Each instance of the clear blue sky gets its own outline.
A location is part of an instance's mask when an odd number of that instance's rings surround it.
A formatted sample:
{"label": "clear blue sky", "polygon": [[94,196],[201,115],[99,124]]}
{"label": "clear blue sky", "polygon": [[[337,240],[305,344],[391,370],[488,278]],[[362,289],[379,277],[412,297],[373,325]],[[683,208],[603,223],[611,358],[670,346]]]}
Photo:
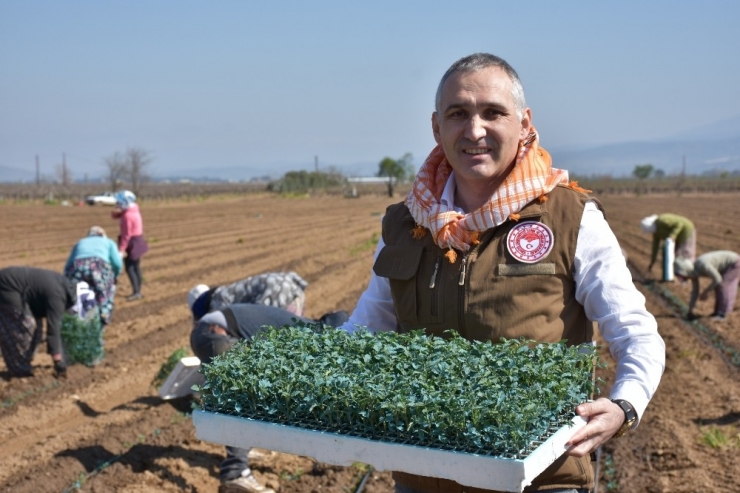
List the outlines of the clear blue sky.
{"label": "clear blue sky", "polygon": [[104,173],[103,158],[132,145],[149,151],[154,159],[151,169],[156,175],[201,168],[244,167],[258,175],[290,169],[313,169],[316,155],[320,166],[335,166],[349,173],[369,173],[384,156],[398,157],[411,151],[418,166],[434,144],[429,123],[438,78],[457,58],[481,50],[505,57],[519,72],[544,147],[559,148],[662,138],[740,115],[740,4],[737,0],[690,2],[497,1],[475,2],[375,0],[371,2],[333,1],[78,1],[2,0],[0,8],[0,166],[35,170],[35,155],[40,157],[42,173],[50,176],[64,153],[75,178]]}

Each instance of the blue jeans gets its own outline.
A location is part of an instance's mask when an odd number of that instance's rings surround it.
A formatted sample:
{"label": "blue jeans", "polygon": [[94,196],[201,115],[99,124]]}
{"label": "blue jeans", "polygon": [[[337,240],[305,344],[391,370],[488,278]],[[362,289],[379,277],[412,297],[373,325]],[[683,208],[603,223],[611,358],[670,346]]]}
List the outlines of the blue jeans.
{"label": "blue jeans", "polygon": [[221,462],[219,478],[222,482],[239,478],[244,470],[249,469],[248,460],[248,455],[249,449],[226,446],[226,458]]}

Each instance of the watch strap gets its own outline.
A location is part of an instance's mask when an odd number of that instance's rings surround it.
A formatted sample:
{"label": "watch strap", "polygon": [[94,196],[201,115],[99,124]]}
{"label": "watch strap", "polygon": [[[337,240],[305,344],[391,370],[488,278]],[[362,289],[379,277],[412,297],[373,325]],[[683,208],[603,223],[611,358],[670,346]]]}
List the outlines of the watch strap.
{"label": "watch strap", "polygon": [[634,408],[628,401],[621,399],[611,399],[611,401],[619,406],[623,411],[625,415],[625,421],[612,438],[618,438],[626,434],[635,424],[637,420],[637,414]]}

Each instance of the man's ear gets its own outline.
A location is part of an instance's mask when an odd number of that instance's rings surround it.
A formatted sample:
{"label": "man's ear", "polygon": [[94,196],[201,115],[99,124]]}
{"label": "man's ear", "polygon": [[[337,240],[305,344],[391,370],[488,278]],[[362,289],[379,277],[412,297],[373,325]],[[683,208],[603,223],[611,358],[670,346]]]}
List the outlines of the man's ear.
{"label": "man's ear", "polygon": [[441,143],[440,132],[439,127],[438,114],[435,110],[435,112],[433,112],[431,120],[432,120],[432,125],[434,138],[436,143],[439,144]]}
{"label": "man's ear", "polygon": [[522,127],[520,133],[520,140],[524,141],[528,137],[532,130],[532,117],[530,108],[526,108],[522,115],[521,125]]}

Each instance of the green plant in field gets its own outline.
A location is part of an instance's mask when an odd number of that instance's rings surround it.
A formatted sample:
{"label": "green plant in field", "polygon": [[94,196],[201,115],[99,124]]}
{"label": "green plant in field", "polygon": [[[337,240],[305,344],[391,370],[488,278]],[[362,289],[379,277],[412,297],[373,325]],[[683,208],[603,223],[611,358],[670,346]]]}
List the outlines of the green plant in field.
{"label": "green plant in field", "polygon": [[466,340],[451,330],[446,338],[427,336],[420,330],[404,334],[385,332],[374,335],[363,330],[350,334],[340,329],[309,324],[267,329],[250,342],[241,341],[232,349],[202,366],[205,383],[194,389],[200,393],[202,410],[380,440],[513,458],[525,456],[556,429],[570,422],[576,405],[590,398],[597,389],[592,375],[598,363],[597,348],[590,344],[579,347],[567,346],[564,342],[547,344],[526,340],[503,340],[498,344]]}
{"label": "green plant in field", "polygon": [[75,314],[64,313],[62,317],[60,333],[68,364],[80,363],[89,366],[94,366],[102,361],[104,354],[104,327],[101,322],[98,309],[88,310],[84,320]]}
{"label": "green plant in field", "polygon": [[85,472],[80,472],[72,487],[76,490],[80,490],[85,483],[87,479],[87,476]]}
{"label": "green plant in field", "polygon": [[152,381],[152,385],[156,388],[160,387],[166,380],[175,367],[182,358],[187,357],[189,353],[186,348],[182,347],[175,350],[162,365],[157,374]]}
{"label": "green plant in field", "polygon": [[729,433],[716,426],[711,426],[700,429],[701,435],[701,442],[711,448],[718,449],[733,447],[740,447],[740,434],[737,433],[737,429],[731,428]]}
{"label": "green plant in field", "polygon": [[50,384],[28,390],[18,395],[12,397],[0,402],[0,409],[13,406],[30,396],[47,392],[48,391],[59,386],[59,382],[57,380],[53,380]]}
{"label": "green plant in field", "polygon": [[173,416],[171,420],[171,424],[178,424],[190,418],[191,414],[183,412],[178,412],[177,414]]}
{"label": "green plant in field", "polygon": [[288,471],[281,471],[280,476],[281,480],[288,481],[293,481],[299,479],[304,473],[304,471],[299,467],[292,473]]}
{"label": "green plant in field", "polygon": [[[605,453],[604,466],[604,478],[606,481],[606,492],[615,492],[619,491],[619,485],[616,479],[616,469],[612,454],[608,453]],[[596,478],[597,482],[600,478]]]}
{"label": "green plant in field", "polygon": [[375,232],[369,239],[354,247],[350,251],[350,255],[355,255],[359,253],[371,250],[377,246],[380,236],[378,232]]}

